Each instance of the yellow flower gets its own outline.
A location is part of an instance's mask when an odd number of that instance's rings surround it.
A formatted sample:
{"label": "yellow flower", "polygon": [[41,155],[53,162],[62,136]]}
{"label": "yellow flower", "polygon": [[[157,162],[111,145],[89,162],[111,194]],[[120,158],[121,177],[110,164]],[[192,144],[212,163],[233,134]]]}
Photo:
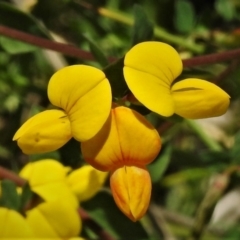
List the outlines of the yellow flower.
{"label": "yellow flower", "polygon": [[73,65],[62,69],[55,73],[50,79],[48,87],[48,96],[51,103],[62,110],[48,110],[41,113],[37,114],[24,123],[14,136],[12,140],[16,140],[19,146],[25,154],[41,153],[55,150],[61,147],[73,137],[79,141],[84,141],[89,139],[97,133],[103,125],[109,114],[111,106],[111,92],[110,85],[104,73],[100,70],[91,66],[81,65]]}
{"label": "yellow flower", "polygon": [[80,202],[85,201],[93,197],[102,187],[107,178],[108,174],[107,172],[98,171],[98,170],[89,165],[85,165],[78,169],[73,171],[69,174],[67,178],[67,182],[71,190],[77,197]]}
{"label": "yellow flower", "polygon": [[16,211],[1,207],[0,208],[0,224],[1,228],[0,235],[0,239],[10,240],[11,239],[34,239],[35,235],[32,230],[31,228],[26,221],[26,219]]}
{"label": "yellow flower", "polygon": [[229,105],[230,101],[229,95],[216,85],[205,80],[192,78],[182,80],[172,85],[173,81],[181,74],[183,68],[181,58],[174,48],[167,44],[159,42],[144,42],[136,45],[127,52],[124,62],[124,77],[129,88],[137,99],[144,105],[152,111],[166,117],[173,115],[175,113],[183,117],[193,119],[219,116],[225,113]]}
{"label": "yellow flower", "polygon": [[79,215],[76,209],[72,206],[63,198],[56,201],[47,202],[40,204],[36,207],[26,212],[26,220],[36,236],[39,238],[66,239],[78,236],[81,230],[81,220]]}
{"label": "yellow flower", "polygon": [[111,114],[101,130],[92,138],[88,141],[82,142],[81,147],[84,159],[94,167],[102,171],[111,171],[110,184],[115,202],[118,206],[131,220],[135,221],[141,218],[145,213],[149,204],[151,189],[151,182],[149,174],[145,167],[149,163],[154,160],[161,148],[161,141],[157,132],[151,124],[141,115],[135,111],[125,107],[117,107],[111,110]]}
{"label": "yellow flower", "polygon": [[29,163],[20,171],[19,176],[27,180],[30,186],[31,190],[37,194],[46,201],[55,201],[59,199],[64,199],[68,204],[72,206],[76,209],[81,201],[85,201],[93,197],[102,187],[108,175],[108,173],[100,171],[96,169],[89,165],[84,166],[71,172],[69,167],[65,167],[59,162],[55,160],[51,159],[45,159],[38,161]]}
{"label": "yellow flower", "polygon": [[29,163],[20,171],[19,176],[27,180],[30,186],[31,190],[37,194],[46,201],[55,201],[62,198],[70,205],[77,209],[78,205],[79,205],[78,200],[74,193],[72,192],[67,183],[67,172],[71,169],[65,167],[59,162],[55,160],[48,159],[38,161]]}

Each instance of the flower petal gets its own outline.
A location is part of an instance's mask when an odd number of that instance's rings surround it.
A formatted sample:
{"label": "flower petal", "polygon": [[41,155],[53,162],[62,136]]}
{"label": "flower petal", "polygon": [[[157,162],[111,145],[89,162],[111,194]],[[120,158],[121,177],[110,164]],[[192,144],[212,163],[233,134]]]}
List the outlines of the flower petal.
{"label": "flower petal", "polygon": [[79,201],[85,201],[93,197],[102,187],[109,173],[105,172],[99,171],[91,166],[90,165],[86,165],[82,167],[76,170],[75,170],[68,175],[67,180],[69,186],[72,192],[77,196]]}
{"label": "flower petal", "polygon": [[139,220],[145,213],[149,205],[150,198],[151,194],[151,181],[150,176],[148,172],[145,168],[133,166],[128,167],[127,165],[123,167],[119,168],[112,173],[110,179],[110,184],[114,199],[117,205],[123,213],[133,221]]}
{"label": "flower petal", "polygon": [[0,207],[0,224],[1,228],[0,235],[0,239],[16,239],[20,238],[25,239],[34,239],[35,236],[32,231],[30,227],[24,217],[17,212],[6,208]]}
{"label": "flower petal", "polygon": [[20,171],[19,176],[27,180],[28,180],[31,190],[37,194],[41,197],[46,201],[54,201],[60,198],[62,198],[74,207],[77,208],[79,204],[77,199],[67,184],[66,173],[66,168],[60,163],[55,160],[50,159],[46,159],[27,164],[24,168]]}
{"label": "flower petal", "polygon": [[76,237],[80,233],[81,227],[81,221],[76,209],[72,207],[70,203],[69,203],[64,199],[60,200],[56,201],[48,202],[40,204],[36,207],[26,213],[27,215],[27,221],[33,230],[36,235],[40,238],[59,238],[63,239],[72,237]]}
{"label": "flower petal", "polygon": [[61,147],[70,140],[72,136],[71,131],[70,123],[68,118],[64,112],[60,110],[47,110],[42,112],[35,115],[26,121],[14,135],[13,140],[17,142],[18,145],[25,154],[43,153],[46,152],[53,151]]}
{"label": "flower petal", "polygon": [[100,70],[91,66],[81,65],[75,65],[67,67],[60,70],[53,75],[49,82],[48,89],[48,96],[52,104],[65,110],[71,122],[72,133],[74,138],[79,141],[84,141],[94,136],[102,126],[108,117],[111,107],[111,90],[110,85],[104,73]]}
{"label": "flower petal", "polygon": [[111,114],[101,130],[91,139],[81,144],[82,152],[84,159],[93,166],[98,169],[104,171],[108,171],[124,165],[145,165],[154,160],[161,148],[161,139],[157,132],[154,128],[142,115],[135,111],[125,107],[117,107],[112,109]]}
{"label": "flower petal", "polygon": [[185,118],[195,119],[204,118],[215,117],[224,114],[227,110],[230,103],[230,96],[224,91],[220,88],[214,84],[204,80],[198,79],[190,78],[178,82],[173,85],[171,90],[172,94],[175,104],[175,113]]}
{"label": "flower petal", "polygon": [[160,42],[144,42],[136,45],[126,54],[124,62],[124,77],[129,88],[137,99],[144,105],[152,111],[164,116],[171,116],[174,112],[174,104],[170,92],[170,87],[173,80],[182,72],[182,62],[179,55],[174,48],[167,44]]}

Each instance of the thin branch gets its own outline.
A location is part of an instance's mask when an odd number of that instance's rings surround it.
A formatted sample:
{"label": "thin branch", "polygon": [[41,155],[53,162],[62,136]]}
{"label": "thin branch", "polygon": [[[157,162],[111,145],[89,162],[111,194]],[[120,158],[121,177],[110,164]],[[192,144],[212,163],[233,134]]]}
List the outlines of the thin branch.
{"label": "thin branch", "polygon": [[18,30],[14,29],[1,25],[0,26],[0,34],[14,39],[17,40],[37,46],[43,48],[55,51],[69,56],[74,57],[81,59],[88,60],[95,60],[93,56],[90,52],[82,50],[74,46],[66,44],[56,42],[40,37],[35,36]]}
{"label": "thin branch", "polygon": [[0,166],[0,180],[4,179],[8,179],[15,183],[16,185],[20,187],[24,186],[24,185],[26,182],[26,180],[18,176],[18,175],[11,171],[7,169]]}
{"label": "thin branch", "polygon": [[[14,39],[34,45],[40,47],[52,50],[70,56],[86,60],[94,60],[93,56],[90,52],[82,50],[74,46],[66,44],[56,42],[39,37],[14,29],[4,26],[0,25],[0,34]],[[203,65],[207,65],[231,60],[240,58],[240,49],[226,51],[224,52],[205,55],[183,60],[184,67],[193,67]],[[113,57],[108,58],[112,62],[117,59]]]}

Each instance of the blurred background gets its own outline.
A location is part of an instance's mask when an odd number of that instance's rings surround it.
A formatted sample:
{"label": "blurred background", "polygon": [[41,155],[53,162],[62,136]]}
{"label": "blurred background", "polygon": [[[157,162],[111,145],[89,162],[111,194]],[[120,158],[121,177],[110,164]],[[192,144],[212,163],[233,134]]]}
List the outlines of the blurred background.
{"label": "blurred background", "polygon": [[[134,37],[139,29],[134,24],[134,20],[144,12],[146,18],[154,27],[154,35],[152,39],[170,44],[178,51],[183,59],[231,50],[240,48],[240,1],[236,0],[157,0],[153,1],[145,0],[108,0],[104,1],[58,0],[53,1],[41,0],[0,0],[0,25],[11,28],[43,38],[72,45],[85,51],[92,52],[96,60],[70,56],[18,41],[0,34],[0,165],[17,173],[27,162],[47,158],[54,158],[69,166],[76,168],[84,164],[78,145],[73,139],[59,151],[44,154],[25,156],[11,138],[23,122],[36,113],[50,107],[46,92],[48,81],[53,73],[64,66],[83,63],[102,68],[100,57],[96,57],[96,52],[117,59],[123,57],[134,43]],[[149,167],[153,183],[152,200],[146,218],[136,224],[125,218],[116,207],[108,192],[108,182],[102,192],[82,205],[92,218],[117,239],[165,239],[169,240],[180,239],[215,239],[240,239],[240,103],[240,56],[227,61],[185,68],[179,79],[191,76],[205,79],[215,83],[226,91],[231,97],[231,105],[227,113],[222,117],[194,121],[181,119],[176,116],[166,119],[149,112],[142,108],[138,108],[154,125],[161,135],[163,142],[162,150],[158,157]]]}

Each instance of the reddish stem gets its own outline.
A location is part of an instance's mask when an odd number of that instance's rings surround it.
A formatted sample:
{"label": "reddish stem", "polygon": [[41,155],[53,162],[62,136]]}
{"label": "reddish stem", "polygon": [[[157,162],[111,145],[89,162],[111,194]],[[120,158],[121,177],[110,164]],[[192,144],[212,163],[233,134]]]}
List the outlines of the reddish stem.
{"label": "reddish stem", "polygon": [[48,49],[65,54],[66,55],[82,59],[89,60],[95,60],[92,54],[91,53],[80,49],[74,46],[66,44],[56,42],[43,38],[32,35],[21,31],[4,26],[0,25],[0,34],[17,40],[37,46],[43,48]]}
{"label": "reddish stem", "polygon": [[[74,57],[86,60],[94,60],[93,55],[89,52],[80,49],[71,45],[56,42],[39,37],[14,29],[4,26],[0,25],[0,34],[17,40],[31,44],[37,46],[55,51]],[[196,66],[212,64],[237,59],[240,57],[240,49],[236,49],[227,51],[224,52],[211,54],[195,57],[188,59],[183,60],[184,67],[192,67]],[[109,59],[111,62],[117,59],[113,57],[109,57]]]}
{"label": "reddish stem", "polygon": [[3,179],[8,179],[15,183],[16,185],[20,187],[24,185],[27,182],[25,181],[27,180],[23,179],[13,172],[7,169],[0,166],[0,177],[1,181]]}

